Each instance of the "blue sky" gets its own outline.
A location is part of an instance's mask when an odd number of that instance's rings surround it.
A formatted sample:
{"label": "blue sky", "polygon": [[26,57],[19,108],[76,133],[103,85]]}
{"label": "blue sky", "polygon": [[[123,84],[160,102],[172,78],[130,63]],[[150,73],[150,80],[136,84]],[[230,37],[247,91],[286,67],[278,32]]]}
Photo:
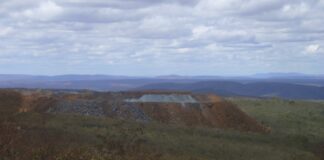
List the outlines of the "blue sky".
{"label": "blue sky", "polygon": [[5,74],[43,74],[47,75],[68,74],[103,74],[126,75],[161,75],[170,74],[193,75],[239,75],[270,72],[297,72],[313,74],[324,74],[324,0],[161,0],[31,0],[1,0],[0,5],[0,73]]}

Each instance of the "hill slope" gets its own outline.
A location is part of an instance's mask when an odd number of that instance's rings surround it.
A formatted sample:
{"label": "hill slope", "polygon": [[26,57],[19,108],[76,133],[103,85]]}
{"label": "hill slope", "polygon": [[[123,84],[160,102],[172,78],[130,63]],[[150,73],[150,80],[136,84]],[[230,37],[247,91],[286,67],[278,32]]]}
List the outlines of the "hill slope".
{"label": "hill slope", "polygon": [[[159,123],[138,123],[106,117],[86,116],[66,114],[50,114],[35,110],[30,112],[15,114],[3,121],[0,117],[0,159],[38,160],[42,159],[51,160],[59,160],[90,159],[94,160],[111,159],[136,160],[213,160],[217,159],[240,160],[260,159],[265,160],[323,160],[324,120],[324,102],[292,101],[276,99],[244,99],[230,98],[229,100],[234,103],[251,116],[271,127],[273,132],[266,134],[261,134],[246,132],[238,132],[234,130],[223,130],[206,127],[193,127],[170,125]],[[22,105],[22,102],[30,102],[34,101],[29,97],[37,97],[30,94],[27,101],[16,92],[0,92],[0,111],[7,114],[17,111],[16,107]],[[63,96],[71,100],[79,99],[74,95]],[[91,98],[91,93],[82,95],[83,99]],[[46,92],[42,92],[42,96],[51,95]],[[4,109],[10,106],[17,106],[8,110]],[[211,99],[219,101],[214,95]],[[25,91],[24,96],[28,95]],[[201,101],[206,100],[197,98]]]}
{"label": "hill slope", "polygon": [[[48,90],[39,91],[25,90],[19,92],[10,90],[0,90],[0,98],[15,99],[20,99],[18,108],[19,112],[27,112],[34,111],[42,113],[50,113],[59,114],[63,113],[68,114],[72,114],[87,115],[99,117],[108,117],[127,120],[145,122],[159,122],[169,124],[188,126],[196,126],[213,128],[234,129],[242,131],[261,132],[268,132],[267,128],[263,126],[240,110],[233,104],[215,95],[198,95],[185,92],[104,92],[79,92],[75,93],[55,92]],[[3,106],[2,108],[7,108],[7,106]],[[12,102],[7,100],[6,103]]]}

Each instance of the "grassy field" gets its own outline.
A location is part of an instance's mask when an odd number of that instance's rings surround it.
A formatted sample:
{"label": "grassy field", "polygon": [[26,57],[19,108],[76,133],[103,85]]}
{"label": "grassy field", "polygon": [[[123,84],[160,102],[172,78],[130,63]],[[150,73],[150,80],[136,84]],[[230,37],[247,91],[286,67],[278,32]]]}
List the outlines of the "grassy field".
{"label": "grassy field", "polygon": [[2,120],[0,131],[0,160],[14,159],[43,160],[71,160],[76,159],[85,160],[126,159],[143,160],[148,159],[157,160],[161,159],[172,160],[218,160],[295,160],[320,160],[320,146],[324,141],[324,102],[290,101],[275,99],[253,99],[231,98],[227,99],[236,104],[247,113],[272,129],[271,134],[243,133],[231,130],[224,130],[201,128],[193,128],[152,123],[147,124],[121,121],[108,118],[101,118],[71,115],[54,115],[35,113],[14,114]]}

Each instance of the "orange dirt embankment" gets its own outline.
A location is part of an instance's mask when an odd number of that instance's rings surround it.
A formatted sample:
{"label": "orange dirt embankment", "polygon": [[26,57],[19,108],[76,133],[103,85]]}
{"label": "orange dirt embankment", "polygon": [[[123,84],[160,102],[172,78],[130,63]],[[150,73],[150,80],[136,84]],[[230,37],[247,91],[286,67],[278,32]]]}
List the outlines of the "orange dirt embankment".
{"label": "orange dirt embankment", "polygon": [[204,104],[202,111],[203,116],[211,123],[212,123],[212,126],[219,128],[229,128],[238,130],[242,131],[257,132],[269,132],[269,130],[264,126],[263,126],[254,119],[242,111],[236,106],[228,102],[224,101],[223,102],[209,103]]}
{"label": "orange dirt embankment", "polygon": [[233,129],[241,131],[266,133],[269,130],[263,126],[254,119],[250,117],[234,105],[225,101],[218,102],[195,104],[188,104],[166,103],[137,103],[137,106],[143,110],[146,114],[154,120],[164,123],[171,124],[176,124],[190,126],[200,126],[216,128],[229,129]]}
{"label": "orange dirt embankment", "polygon": [[50,95],[39,93],[31,93],[33,94],[23,95],[22,98],[22,102],[19,112],[26,112],[31,111],[42,112],[46,112],[49,108],[54,107],[57,102],[57,98],[56,100],[52,95]]}
{"label": "orange dirt embankment", "polygon": [[55,105],[55,104],[57,100],[53,97],[49,95],[36,92],[32,92],[27,94],[22,94],[21,92],[13,90],[0,90],[0,111],[1,113],[12,112],[24,112],[33,111],[44,112],[49,108]]}

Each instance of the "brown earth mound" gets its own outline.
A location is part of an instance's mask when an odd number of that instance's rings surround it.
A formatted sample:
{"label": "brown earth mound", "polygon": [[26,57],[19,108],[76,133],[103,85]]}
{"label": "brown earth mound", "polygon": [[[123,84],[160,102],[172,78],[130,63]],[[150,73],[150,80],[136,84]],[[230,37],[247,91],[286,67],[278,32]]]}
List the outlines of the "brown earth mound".
{"label": "brown earth mound", "polygon": [[189,126],[203,126],[217,128],[230,129],[234,129],[242,131],[261,132],[267,132],[267,129],[252,118],[247,115],[238,108],[229,102],[223,101],[224,102],[211,103],[189,104],[184,104],[168,103],[164,104],[160,103],[139,103],[134,106],[141,108],[144,111],[146,115],[150,115],[151,118],[157,121],[164,123],[177,124],[181,124]]}
{"label": "brown earth mound", "polygon": [[49,96],[43,96],[38,94],[35,94],[31,95],[23,96],[22,104],[19,110],[21,112],[35,111],[40,112],[45,112],[50,108],[56,105],[57,101],[58,100],[54,98]]}
{"label": "brown earth mound", "polygon": [[155,121],[168,124],[184,125],[189,126],[197,126],[228,129],[234,129],[242,131],[261,132],[263,133],[268,132],[268,129],[260,124],[254,119],[250,117],[233,104],[224,100],[220,97],[213,95],[198,95],[186,92],[160,92],[156,91],[138,92],[108,92],[104,93],[94,92],[81,92],[75,93],[43,91],[42,92],[36,91],[16,91],[2,90],[0,93],[0,106],[2,110],[6,108],[18,108],[20,112],[26,112],[31,111],[55,113],[67,113],[96,116],[106,116],[124,119],[146,122]]}

